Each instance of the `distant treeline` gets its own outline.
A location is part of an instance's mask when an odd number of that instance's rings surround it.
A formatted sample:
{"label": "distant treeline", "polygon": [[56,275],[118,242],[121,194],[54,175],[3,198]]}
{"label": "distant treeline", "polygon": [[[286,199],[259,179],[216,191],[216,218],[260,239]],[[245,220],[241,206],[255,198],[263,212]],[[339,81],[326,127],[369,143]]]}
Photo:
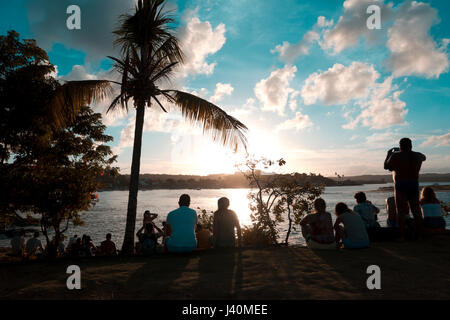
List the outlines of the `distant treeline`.
{"label": "distant treeline", "polygon": [[[156,189],[207,189],[230,188],[250,188],[249,182],[242,173],[237,173],[233,174],[215,174],[206,176],[190,175],[151,174],[140,174],[140,190]],[[355,181],[345,180],[336,181],[321,175],[311,174],[305,174],[295,173],[296,178],[300,184],[310,182],[316,185],[323,184],[327,186],[346,185],[356,185]],[[130,176],[127,174],[114,177],[105,174],[98,179],[102,186],[101,190],[127,190],[129,185]],[[264,177],[270,178],[274,176],[273,174],[265,174]]]}
{"label": "distant treeline", "polygon": [[[149,174],[140,174],[140,190],[161,189],[207,189],[230,188],[246,188],[250,187],[248,181],[243,174],[238,172],[234,174],[216,174],[204,176],[192,175]],[[310,182],[314,184],[323,184],[326,186],[342,186],[385,183],[392,182],[392,175],[367,175],[343,177],[325,177],[319,174],[306,174],[295,173],[300,183]],[[130,176],[127,174],[119,175],[115,177],[106,174],[98,178],[102,186],[100,190],[128,190]],[[423,174],[419,177],[421,182],[450,182],[450,174]],[[274,175],[266,174],[268,178]]]}

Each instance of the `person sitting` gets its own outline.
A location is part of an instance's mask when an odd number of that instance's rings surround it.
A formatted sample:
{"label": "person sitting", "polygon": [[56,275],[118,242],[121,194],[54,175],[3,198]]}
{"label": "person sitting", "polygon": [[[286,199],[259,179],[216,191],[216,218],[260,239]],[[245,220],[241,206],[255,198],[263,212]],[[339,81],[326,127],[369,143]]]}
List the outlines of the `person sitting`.
{"label": "person sitting", "polygon": [[101,242],[99,252],[100,250],[100,255],[106,256],[110,256],[117,255],[117,251],[115,243],[111,240],[112,236],[111,233],[107,233],[109,234],[106,234],[106,240],[105,240]]}
{"label": "person sitting", "polygon": [[385,200],[386,202],[386,210],[388,217],[386,222],[388,227],[392,228],[396,228],[398,227],[397,216],[396,206],[395,202],[395,198],[393,195]]}
{"label": "person sitting", "polygon": [[148,210],[147,209],[144,213],[143,218],[143,226],[147,225],[149,223],[153,223],[153,222],[157,217],[158,215],[154,213],[152,213]]}
{"label": "person sitting", "polygon": [[190,195],[184,194],[179,197],[179,208],[170,212],[167,217],[166,222],[167,233],[166,234],[165,245],[168,251],[176,253],[191,252],[197,248],[197,241],[195,235],[195,227],[197,223],[197,215],[196,211],[190,208]]}
{"label": "person sitting", "polygon": [[83,247],[82,246],[82,239],[78,237],[77,237],[74,243],[71,244],[68,248],[68,255],[72,257],[78,257],[82,255],[83,255],[82,252]]}
{"label": "person sitting", "polygon": [[80,255],[86,257],[90,257],[95,255],[96,249],[96,248],[91,239],[90,236],[87,235],[83,235],[82,237],[81,244],[81,248]]}
{"label": "person sitting", "polygon": [[211,242],[212,235],[209,229],[205,228],[203,228],[201,224],[197,224],[196,231],[196,235],[198,246],[197,244],[197,249],[200,250],[210,249],[212,246],[212,240]]}
{"label": "person sitting", "polygon": [[[158,228],[152,223],[148,223],[148,224],[140,228],[137,233],[137,236],[139,240],[139,247],[137,251],[145,255],[152,254],[157,251],[158,239],[160,237],[163,235],[162,230]],[[155,233],[155,227],[159,231]]]}
{"label": "person sitting", "polygon": [[430,229],[433,231],[441,230],[445,230],[446,224],[443,214],[440,201],[438,200],[434,191],[431,187],[426,187],[422,189],[420,203],[423,215],[423,222],[425,230]]}
{"label": "person sitting", "polygon": [[28,257],[36,257],[40,256],[43,252],[43,247],[41,242],[39,239],[40,234],[39,231],[34,231],[34,236],[27,241],[25,247]]}
{"label": "person sitting", "polygon": [[25,246],[25,239],[24,241],[25,232],[26,231],[22,230],[12,238],[10,243],[11,245],[11,254],[15,256],[22,257],[24,256]]}
{"label": "person sitting", "polygon": [[367,200],[365,192],[357,192],[354,196],[357,203],[354,207],[353,211],[358,214],[359,214],[363,221],[366,227],[370,240],[372,241],[378,238],[381,232],[380,225],[377,221],[378,220],[377,215],[380,211],[378,207],[377,207]]}
{"label": "person sitting", "polygon": [[335,207],[335,213],[337,217],[334,226],[336,233],[336,241],[339,247],[341,244],[341,240],[345,248],[350,249],[357,249],[364,248],[368,247],[370,243],[368,235],[363,221],[359,214],[352,212],[345,203],[339,202]]}
{"label": "person sitting", "polygon": [[312,249],[324,249],[324,250],[336,248],[335,237],[333,231],[333,227],[331,215],[330,213],[326,211],[326,202],[321,198],[319,198],[314,201],[314,214],[309,214],[302,219],[300,223],[302,231],[302,234],[306,241],[307,246]]}
{"label": "person sitting", "polygon": [[67,246],[68,248],[72,247],[70,246],[75,243],[78,237],[78,236],[76,233],[74,236],[70,238]]}
{"label": "person sitting", "polygon": [[238,247],[241,247],[242,240],[241,229],[239,221],[237,214],[233,211],[228,209],[230,202],[228,198],[223,197],[218,200],[218,210],[214,212],[213,223],[213,242],[215,248],[232,248],[236,247],[236,243],[235,228],[236,228],[238,239]]}

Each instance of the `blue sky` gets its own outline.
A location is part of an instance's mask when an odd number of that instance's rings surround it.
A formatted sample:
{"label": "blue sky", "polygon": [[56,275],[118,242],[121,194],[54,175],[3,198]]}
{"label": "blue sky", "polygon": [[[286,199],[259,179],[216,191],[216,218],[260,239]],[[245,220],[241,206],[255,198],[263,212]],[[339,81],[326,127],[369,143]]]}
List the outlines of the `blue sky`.
{"label": "blue sky", "polygon": [[[175,76],[172,85],[209,99],[248,125],[249,151],[255,155],[287,159],[286,171],[312,172],[332,175],[336,172],[347,175],[383,173],[382,163],[387,149],[393,146],[404,136],[412,137],[415,149],[429,156],[423,167],[423,172],[450,172],[449,89],[450,85],[448,45],[450,40],[449,1],[443,0],[422,2],[416,1],[349,0],[345,1],[293,1],[252,0],[206,1],[172,1],[167,6],[174,10],[178,27],[177,32],[187,57],[186,62]],[[14,28],[25,38],[35,38],[40,46],[48,51],[51,63],[57,66],[59,79],[66,80],[111,78],[115,75],[109,71],[111,64],[105,56],[118,54],[112,47],[112,34],[119,14],[133,9],[134,0],[60,0],[19,0],[0,4],[0,33]],[[142,153],[141,172],[154,173],[204,174],[234,171],[234,162],[242,161],[242,154],[235,155],[183,121],[175,108],[170,105],[171,113],[165,114],[154,108],[147,111]],[[134,113],[124,114],[104,114],[104,121],[115,141],[111,145],[119,156],[118,163],[124,173],[129,172],[130,166]],[[80,5],[81,12],[81,30],[66,30],[66,7],[72,4]],[[381,30],[368,30],[366,8],[373,3],[381,9]],[[105,113],[106,100],[102,105],[94,106],[95,110]]]}

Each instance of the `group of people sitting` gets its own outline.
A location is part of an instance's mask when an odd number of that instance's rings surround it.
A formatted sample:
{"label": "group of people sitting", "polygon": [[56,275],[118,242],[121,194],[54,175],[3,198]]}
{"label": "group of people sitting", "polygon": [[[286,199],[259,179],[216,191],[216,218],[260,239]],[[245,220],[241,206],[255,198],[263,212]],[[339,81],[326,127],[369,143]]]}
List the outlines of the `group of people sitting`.
{"label": "group of people sitting", "polygon": [[60,240],[57,242],[55,237],[52,238],[49,245],[43,246],[41,240],[39,239],[40,233],[39,231],[34,232],[34,236],[25,242],[25,232],[22,231],[11,239],[11,253],[13,256],[20,257],[31,260],[38,259],[44,257],[49,256],[53,250],[55,257],[61,257],[65,256],[74,257],[83,257],[117,255],[117,250],[113,241],[111,241],[112,235],[108,233],[105,241],[101,242],[100,246],[95,246],[89,235],[83,235],[81,238],[76,235],[69,239],[68,247],[65,247],[64,242],[65,237],[62,233],[60,236]]}
{"label": "group of people sitting", "polygon": [[[196,211],[190,208],[190,195],[184,194],[179,197],[179,208],[170,212],[165,220],[162,224],[162,228],[157,227],[154,221],[158,215],[153,214],[148,211],[144,212],[143,225],[138,231],[137,234],[139,241],[136,245],[136,253],[145,254],[151,254],[157,252],[173,252],[177,253],[214,248],[229,248],[241,246],[241,230],[239,220],[236,213],[229,209],[230,202],[228,198],[223,197],[218,200],[218,210],[214,212],[213,221],[213,226],[211,230],[199,223]],[[162,239],[160,244],[158,239]],[[236,232],[237,234],[237,244],[236,241]]]}
{"label": "group of people sitting", "polygon": [[[395,203],[395,198],[391,197],[386,200],[386,210],[388,214],[387,224],[388,228],[382,228],[378,222],[377,215],[381,210],[368,201],[364,192],[359,192],[354,195],[356,203],[352,211],[345,203],[341,202],[336,204],[334,211],[336,219],[333,225],[331,214],[326,211],[326,202],[321,198],[314,200],[314,213],[310,214],[303,218],[300,224],[302,228],[302,233],[306,241],[308,247],[315,249],[333,249],[343,247],[350,249],[358,249],[368,247],[371,241],[376,241],[392,239],[397,236],[398,220]],[[445,232],[446,223],[443,217],[444,213],[441,208],[441,204],[434,191],[431,187],[426,187],[422,189],[421,197],[419,201],[421,209],[421,216],[415,216],[412,222],[406,224],[406,229],[411,228],[416,225],[421,226],[415,232],[419,234],[439,232]]]}

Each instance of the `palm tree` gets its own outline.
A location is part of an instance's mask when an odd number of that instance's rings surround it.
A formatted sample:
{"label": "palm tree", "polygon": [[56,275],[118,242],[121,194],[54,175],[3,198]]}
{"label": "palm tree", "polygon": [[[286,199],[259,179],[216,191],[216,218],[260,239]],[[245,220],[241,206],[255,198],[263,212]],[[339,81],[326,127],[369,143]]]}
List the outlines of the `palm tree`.
{"label": "palm tree", "polygon": [[167,112],[161,103],[165,101],[174,105],[181,110],[182,116],[194,125],[199,125],[203,128],[203,132],[211,134],[213,139],[236,150],[241,146],[245,148],[247,142],[244,133],[247,129],[245,125],[215,105],[207,101],[189,93],[173,89],[162,89],[158,86],[169,82],[176,68],[183,60],[183,55],[177,39],[174,34],[172,25],[175,21],[164,8],[164,0],[139,0],[134,13],[121,15],[120,26],[114,33],[116,37],[115,44],[120,46],[121,51],[120,58],[110,57],[114,62],[114,68],[121,76],[121,82],[106,80],[74,81],[69,82],[62,86],[56,102],[56,106],[77,106],[86,101],[95,101],[101,99],[111,88],[112,83],[120,85],[120,92],[112,101],[107,112],[120,108],[128,110],[128,103],[131,98],[136,109],[135,129],[125,235],[121,251],[125,254],[133,253],[141,151],[144,118],[146,107],[150,108],[155,102],[163,111]]}

